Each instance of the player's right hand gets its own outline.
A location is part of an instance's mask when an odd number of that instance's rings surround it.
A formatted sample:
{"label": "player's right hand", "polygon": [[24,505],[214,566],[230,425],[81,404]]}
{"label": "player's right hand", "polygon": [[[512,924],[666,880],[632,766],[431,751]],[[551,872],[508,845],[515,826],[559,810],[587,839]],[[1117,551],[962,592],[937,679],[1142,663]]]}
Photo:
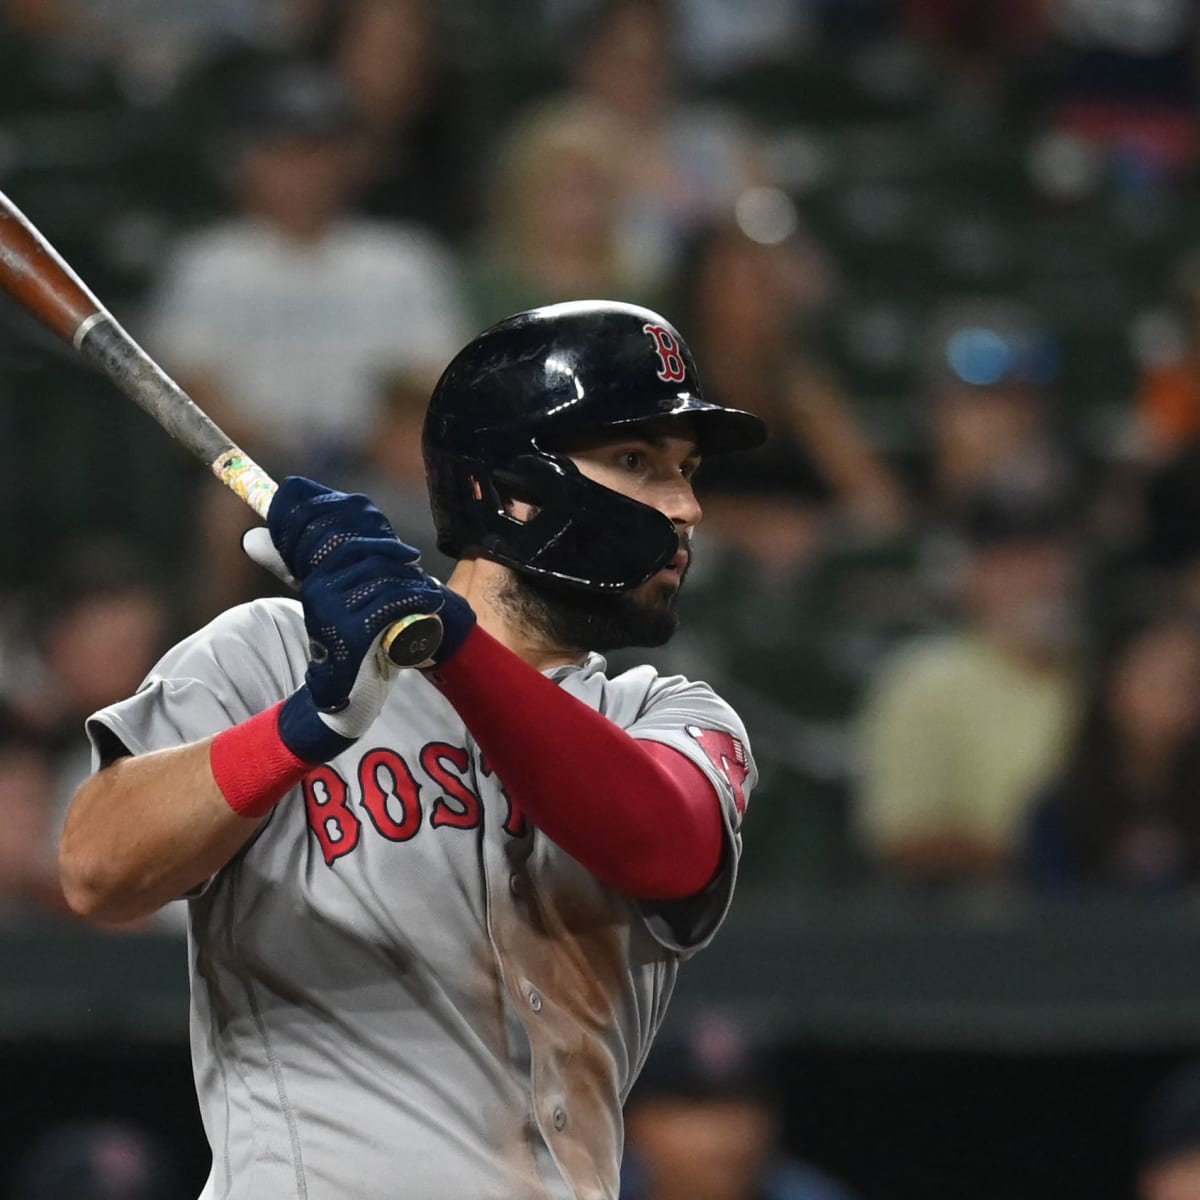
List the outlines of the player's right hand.
{"label": "player's right hand", "polygon": [[337,492],[302,477],[289,477],[282,482],[268,512],[268,527],[274,546],[290,574],[298,581],[310,653],[304,686],[284,704],[278,727],[285,742],[298,757],[311,762],[326,761],[363,735],[380,714],[393,675],[379,647],[391,623],[413,613],[444,613],[454,645],[460,644],[475,619],[468,605],[420,568],[418,551],[399,540],[384,516],[366,496]]}

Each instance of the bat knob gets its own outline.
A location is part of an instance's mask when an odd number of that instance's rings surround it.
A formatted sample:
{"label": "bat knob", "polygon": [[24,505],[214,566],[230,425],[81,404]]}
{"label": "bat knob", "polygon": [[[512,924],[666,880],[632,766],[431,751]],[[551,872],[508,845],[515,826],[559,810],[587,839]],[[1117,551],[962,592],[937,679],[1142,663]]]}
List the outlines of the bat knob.
{"label": "bat knob", "polygon": [[398,668],[409,668],[432,665],[431,661],[442,641],[443,629],[440,618],[432,614],[412,614],[393,623],[386,632],[381,643],[382,650],[391,665]]}

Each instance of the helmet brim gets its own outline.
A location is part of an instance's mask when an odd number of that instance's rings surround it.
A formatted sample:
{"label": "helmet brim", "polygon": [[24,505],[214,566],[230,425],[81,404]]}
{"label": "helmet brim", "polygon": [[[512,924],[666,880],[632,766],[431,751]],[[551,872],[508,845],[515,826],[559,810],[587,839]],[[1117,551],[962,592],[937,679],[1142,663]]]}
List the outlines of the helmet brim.
{"label": "helmet brim", "polygon": [[647,398],[647,403],[636,412],[628,412],[599,426],[587,421],[579,430],[570,430],[568,422],[563,421],[563,431],[576,435],[594,432],[600,433],[674,417],[687,417],[694,428],[701,454],[706,456],[753,449],[766,442],[768,431],[765,422],[755,414],[710,403],[688,392]]}
{"label": "helmet brim", "polygon": [[720,454],[753,449],[763,444],[768,436],[767,426],[761,418],[747,411],[722,407],[684,393],[671,400],[658,415],[663,416],[679,415],[689,417],[695,426],[702,455]]}

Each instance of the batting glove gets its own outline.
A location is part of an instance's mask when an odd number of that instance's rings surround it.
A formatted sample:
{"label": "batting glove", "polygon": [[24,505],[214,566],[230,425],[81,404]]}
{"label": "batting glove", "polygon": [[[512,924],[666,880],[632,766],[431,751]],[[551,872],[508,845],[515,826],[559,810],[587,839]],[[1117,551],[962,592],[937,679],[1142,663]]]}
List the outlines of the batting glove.
{"label": "batting glove", "polygon": [[[309,762],[327,761],[363,735],[380,715],[394,673],[380,647],[391,623],[409,614],[438,614],[444,629],[442,642],[432,661],[440,664],[458,649],[476,621],[468,603],[418,566],[419,551],[399,540],[384,516],[366,496],[334,491],[302,477],[289,477],[282,482],[266,518],[271,540],[288,573],[298,581],[311,654],[304,685],[284,703],[279,719],[279,733],[292,753]],[[260,562],[261,538],[245,541],[247,552]]]}

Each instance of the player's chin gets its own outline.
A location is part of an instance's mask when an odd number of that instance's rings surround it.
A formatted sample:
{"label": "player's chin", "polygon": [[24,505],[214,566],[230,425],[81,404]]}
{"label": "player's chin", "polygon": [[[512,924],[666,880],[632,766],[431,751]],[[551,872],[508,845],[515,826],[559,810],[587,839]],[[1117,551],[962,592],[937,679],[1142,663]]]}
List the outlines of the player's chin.
{"label": "player's chin", "polygon": [[624,597],[623,607],[627,613],[639,613],[647,615],[673,613],[676,605],[681,584],[678,578],[667,578],[655,576]]}
{"label": "player's chin", "polygon": [[666,644],[679,626],[675,606],[680,584],[678,579],[661,581],[656,578],[649,581],[627,597],[622,607],[626,636],[625,644],[630,646],[655,647]]}

